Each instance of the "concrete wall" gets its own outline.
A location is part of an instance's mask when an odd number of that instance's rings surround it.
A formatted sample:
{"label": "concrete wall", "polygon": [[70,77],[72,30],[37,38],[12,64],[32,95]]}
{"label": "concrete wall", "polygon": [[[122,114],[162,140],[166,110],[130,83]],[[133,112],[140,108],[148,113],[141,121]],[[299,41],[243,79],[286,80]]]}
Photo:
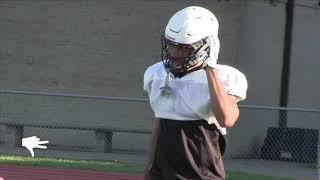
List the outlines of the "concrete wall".
{"label": "concrete wall", "polygon": [[[240,69],[246,73],[249,85],[248,93],[248,97],[244,104],[267,106],[279,106],[280,100],[281,77],[285,20],[285,3],[276,3],[276,7],[260,1],[252,2],[247,2],[241,14],[242,15],[239,45],[238,50],[237,63]],[[319,109],[319,102],[320,96],[317,90],[320,84],[319,60],[319,55],[320,51],[318,43],[320,39],[319,31],[320,27],[319,23],[320,14],[318,10],[295,5],[294,12],[294,17],[292,41],[292,48],[290,70],[290,76],[288,100],[288,107],[309,108]],[[254,157],[260,154],[260,150],[263,144],[263,141],[266,136],[267,128],[273,126],[278,127],[278,121],[284,117],[279,117],[279,111],[275,110],[264,110],[243,108],[237,126],[229,131],[229,149],[227,157],[240,158],[247,157],[245,158]],[[316,129],[320,129],[320,112],[288,111],[287,122],[288,127]],[[310,1],[298,1],[295,3],[310,6],[314,6],[314,2]]]}
{"label": "concrete wall", "polygon": [[[144,71],[147,67],[160,59],[160,37],[170,17],[178,10],[189,5],[200,5],[212,10],[218,17],[220,24],[221,51],[220,55],[221,63],[233,65],[236,59],[238,39],[238,33],[240,25],[240,7],[227,3],[220,3],[216,1],[191,1],[187,0],[179,1],[110,0],[54,1],[42,1],[30,0],[12,1],[2,0],[0,4],[0,29],[1,33],[0,50],[0,79],[1,89],[24,91],[109,96],[148,98],[142,89],[142,80]],[[1,94],[1,112],[10,115],[12,119],[3,116],[2,121],[16,119],[21,121],[35,123],[43,121],[55,123],[110,126],[146,129],[150,130],[153,117],[147,102],[143,105],[134,105],[121,102],[75,98],[23,95]],[[24,136],[38,135],[45,139],[49,139],[52,145],[70,147],[70,146],[83,147],[87,145],[96,150],[101,149],[101,144],[94,139],[94,132],[87,131],[25,128]],[[126,133],[114,133],[113,149],[126,149],[145,150],[149,141],[149,136]],[[5,143],[13,139],[9,130],[2,130],[4,139]]]}
{"label": "concrete wall", "polygon": [[[320,55],[320,48],[319,44],[320,40],[320,25],[319,23],[320,13],[318,9],[308,9],[301,7],[296,7],[295,9],[293,29],[293,39],[290,72],[289,106],[294,107],[299,107],[320,109],[320,102],[319,104],[320,95],[318,91],[320,83],[320,73],[319,71],[320,63],[319,59]],[[305,113],[290,112],[288,126],[293,127],[297,126],[305,128],[316,129],[320,129],[320,113]],[[298,1],[298,3],[303,3],[312,7],[313,2],[306,2]]]}
{"label": "concrete wall", "polygon": [[125,0],[121,1],[111,0],[55,1],[37,1],[33,0],[15,1],[4,1],[0,2],[1,7],[0,16],[1,37],[0,56],[1,61],[0,72],[0,81],[2,88],[7,89],[47,92],[61,92],[81,94],[113,96],[146,97],[142,90],[142,79],[143,73],[147,66],[160,60],[160,37],[170,16],[179,9],[192,4],[204,6],[216,13],[221,23],[222,52],[221,56],[224,62],[232,63],[236,54],[236,48],[239,13],[238,8],[224,3],[205,1],[161,1]]}
{"label": "concrete wall", "polygon": [[[110,0],[55,1],[18,0],[14,1],[2,0],[0,4],[0,79],[1,89],[74,94],[147,98],[146,94],[142,91],[142,78],[145,68],[160,59],[160,36],[171,15],[179,9],[188,5],[200,5],[212,10],[220,21],[220,36],[221,42],[220,63],[235,66],[247,75],[249,86],[246,100],[240,104],[271,106],[279,106],[285,19],[285,6],[282,2],[273,6],[264,1],[232,1],[228,2],[187,0],[178,1]],[[45,120],[61,121],[63,123],[80,122],[85,124],[89,117],[94,117],[95,123],[125,125],[132,127],[150,129],[153,117],[147,103],[142,108],[110,102],[91,100],[85,101],[77,99],[25,96],[10,97],[6,94],[1,97],[1,112],[25,115],[27,111],[34,121]],[[301,7],[295,7],[289,100],[289,107],[319,108],[318,100],[320,95],[317,91],[319,85],[318,58],[320,52],[317,43],[320,38],[319,31],[319,11]],[[268,127],[277,125],[280,117],[277,110],[263,110],[242,108],[240,119],[235,127],[229,130],[228,139],[227,157],[252,157],[259,153]],[[84,146],[89,144],[99,149],[101,145],[93,137],[92,132],[81,131],[67,131],[29,128],[25,131],[25,135],[40,134],[58,144],[67,145]],[[150,136],[119,133],[114,136],[114,149],[129,149],[146,150]],[[288,113],[288,127],[299,127],[318,128],[319,114]],[[5,135],[0,141],[8,143],[12,137],[9,130],[2,128],[0,132]],[[136,116],[126,114],[119,116],[122,112],[130,112]],[[115,121],[104,121],[106,116]]]}
{"label": "concrete wall", "polygon": [[[240,104],[245,104],[269,106],[278,106],[280,98],[281,75],[284,33],[284,5],[280,4],[275,7],[261,1],[249,1],[245,3],[241,12],[241,26],[239,36],[237,56],[236,60],[239,69],[245,73],[247,77],[248,83],[247,99]],[[229,130],[228,141],[229,148],[226,157],[251,157],[258,152],[263,144],[263,140],[266,135],[267,128],[271,126],[277,126],[278,122],[278,112],[274,111],[249,109],[242,108],[240,112],[240,118],[235,127]]]}

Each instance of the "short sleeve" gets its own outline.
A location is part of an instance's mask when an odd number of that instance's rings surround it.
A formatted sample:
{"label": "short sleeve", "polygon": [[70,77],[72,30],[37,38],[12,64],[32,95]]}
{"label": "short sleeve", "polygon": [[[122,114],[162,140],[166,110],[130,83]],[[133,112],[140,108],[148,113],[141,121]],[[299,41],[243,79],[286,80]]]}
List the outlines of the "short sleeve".
{"label": "short sleeve", "polygon": [[228,85],[229,85],[228,90],[229,88],[228,94],[237,96],[238,97],[238,101],[242,101],[242,100],[246,99],[246,95],[247,87],[248,87],[247,80],[244,74],[239,71],[235,69],[233,69],[233,71],[229,76],[230,79],[228,80],[230,81]]}
{"label": "short sleeve", "polygon": [[244,74],[235,68],[225,65],[218,65],[217,67],[218,73],[223,84],[225,88],[225,89],[229,95],[233,95],[236,96],[238,101],[244,100],[246,98],[246,94],[247,88],[248,87],[247,80]]}
{"label": "short sleeve", "polygon": [[148,93],[149,95],[151,91],[151,86],[153,78],[152,68],[150,67],[145,71],[144,76],[143,87],[144,91],[147,91]]}

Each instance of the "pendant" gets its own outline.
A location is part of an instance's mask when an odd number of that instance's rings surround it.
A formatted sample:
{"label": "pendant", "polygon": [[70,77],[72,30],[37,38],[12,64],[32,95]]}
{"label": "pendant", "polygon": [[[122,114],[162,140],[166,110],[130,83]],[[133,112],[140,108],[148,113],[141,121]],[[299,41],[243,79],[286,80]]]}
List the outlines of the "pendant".
{"label": "pendant", "polygon": [[164,86],[160,88],[161,92],[161,96],[169,98],[167,97],[169,97],[173,95],[173,91],[171,87],[169,86],[169,82],[171,74],[169,71],[167,71],[167,75],[165,80],[165,84]]}
{"label": "pendant", "polygon": [[172,89],[168,86],[165,86],[160,88],[161,92],[161,96],[166,97],[171,97],[169,96],[173,95],[173,93]]}

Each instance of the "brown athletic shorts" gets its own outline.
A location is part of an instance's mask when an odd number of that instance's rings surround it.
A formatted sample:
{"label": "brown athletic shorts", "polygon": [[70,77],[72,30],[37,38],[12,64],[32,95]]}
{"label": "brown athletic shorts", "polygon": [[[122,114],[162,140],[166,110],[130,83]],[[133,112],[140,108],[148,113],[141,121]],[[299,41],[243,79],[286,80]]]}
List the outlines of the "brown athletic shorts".
{"label": "brown athletic shorts", "polygon": [[157,146],[155,154],[155,158],[151,170],[151,180],[225,180],[225,172],[222,157],[225,149],[226,143],[223,136],[214,124],[210,125],[205,120],[187,121],[180,121],[164,119],[160,119],[160,130],[158,136]]}

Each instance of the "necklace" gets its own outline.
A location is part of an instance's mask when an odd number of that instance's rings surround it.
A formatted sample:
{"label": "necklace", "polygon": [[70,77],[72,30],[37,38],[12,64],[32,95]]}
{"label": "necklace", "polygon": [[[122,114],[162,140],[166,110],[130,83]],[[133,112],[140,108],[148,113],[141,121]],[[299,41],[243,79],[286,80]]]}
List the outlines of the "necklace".
{"label": "necklace", "polygon": [[169,98],[169,97],[173,95],[173,91],[171,87],[169,86],[170,74],[172,73],[167,71],[167,75],[166,77],[165,84],[164,86],[160,88],[161,92],[161,96]]}

